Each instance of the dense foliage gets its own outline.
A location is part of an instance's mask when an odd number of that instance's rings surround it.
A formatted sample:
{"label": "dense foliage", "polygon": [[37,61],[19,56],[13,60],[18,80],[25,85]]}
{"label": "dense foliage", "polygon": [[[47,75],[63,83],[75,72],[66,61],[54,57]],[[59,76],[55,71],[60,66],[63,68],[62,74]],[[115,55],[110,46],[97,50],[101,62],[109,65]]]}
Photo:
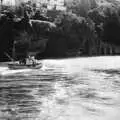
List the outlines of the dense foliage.
{"label": "dense foliage", "polygon": [[[0,40],[1,44],[0,48],[1,58],[5,57],[4,52],[12,54],[13,43],[16,42],[16,50],[18,57],[23,53],[25,53],[22,57],[27,55],[28,52],[33,51],[37,51],[37,58],[44,57],[59,57],[78,56],[107,55],[116,53],[116,46],[117,48],[117,53],[119,53],[118,49],[120,44],[120,10],[118,4],[114,3],[107,5],[103,5],[99,6],[93,1],[87,0],[83,2],[82,0],[77,0],[69,6],[66,12],[55,12],[53,18],[53,14],[49,14],[50,12],[43,14],[40,10],[36,9],[31,6],[30,7],[23,5],[17,9],[7,10],[9,12],[2,12],[2,15],[0,19]],[[24,11],[22,11],[22,7],[24,7]],[[7,28],[9,25],[9,29]]]}
{"label": "dense foliage", "polygon": [[89,17],[94,21],[96,30],[98,35],[102,41],[107,42],[113,44],[120,45],[120,40],[119,42],[120,36],[120,12],[118,7],[114,6],[110,7],[112,6],[104,6],[97,8],[90,11],[89,13]]}
{"label": "dense foliage", "polygon": [[[93,40],[95,36],[94,24],[93,23],[90,19],[86,19],[83,17],[78,17],[77,15],[70,12],[71,13],[65,13],[67,12],[60,14],[56,19],[55,21],[57,25],[57,28],[64,37],[65,35],[66,40],[66,44],[68,52],[70,50],[76,51],[77,49],[80,52],[85,54],[86,51],[88,55],[91,51],[90,52],[89,48],[93,43],[94,45]],[[89,44],[88,45],[88,46],[85,45]]]}

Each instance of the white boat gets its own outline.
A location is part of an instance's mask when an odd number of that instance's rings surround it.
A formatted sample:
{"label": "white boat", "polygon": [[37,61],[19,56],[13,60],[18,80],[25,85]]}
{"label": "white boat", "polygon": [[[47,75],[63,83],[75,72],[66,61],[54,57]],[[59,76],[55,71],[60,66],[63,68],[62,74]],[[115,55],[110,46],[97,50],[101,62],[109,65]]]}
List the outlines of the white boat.
{"label": "white boat", "polygon": [[21,63],[20,61],[16,62],[15,62],[14,58],[15,54],[15,43],[13,46],[13,53],[12,57],[10,56],[5,52],[5,55],[13,62],[8,63],[8,68],[13,69],[40,69],[42,67],[42,63],[38,62],[36,62],[38,61],[34,59],[34,60],[31,59],[32,58],[26,58],[25,61],[28,60],[26,59],[30,59],[33,61],[31,63],[29,60],[28,61],[30,62]]}
{"label": "white boat", "polygon": [[8,63],[8,67],[11,69],[40,69],[42,67],[42,63],[28,64],[23,64],[12,62],[13,63]]}

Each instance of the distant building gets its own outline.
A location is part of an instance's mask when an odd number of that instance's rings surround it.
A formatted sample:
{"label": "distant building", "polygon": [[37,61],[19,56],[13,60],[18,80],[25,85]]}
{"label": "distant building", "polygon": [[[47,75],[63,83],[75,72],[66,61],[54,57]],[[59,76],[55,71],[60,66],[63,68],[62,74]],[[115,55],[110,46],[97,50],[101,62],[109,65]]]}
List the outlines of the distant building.
{"label": "distant building", "polygon": [[65,0],[65,3],[66,7],[71,7],[69,6],[73,5],[77,3],[80,4],[84,6],[88,6],[89,8],[93,6],[96,6],[97,4],[97,0]]}
{"label": "distant building", "polygon": [[66,10],[65,4],[65,0],[48,0],[48,9],[53,8],[51,9],[55,8],[57,10]]}
{"label": "distant building", "polygon": [[34,0],[32,1],[38,5],[36,6],[45,6],[48,10],[52,9],[61,10],[66,10],[65,3],[64,5],[65,1],[66,0]]}
{"label": "distant building", "polygon": [[26,2],[31,1],[31,3],[36,3],[37,8],[38,7],[43,6],[47,8],[48,9],[54,9],[55,8],[57,10],[66,10],[65,3],[64,5],[65,0],[3,0],[3,5],[8,5],[9,6],[10,5],[15,6],[16,5],[17,6],[21,4],[22,2]]}
{"label": "distant building", "polygon": [[27,2],[29,0],[3,0],[2,4],[4,5],[11,6],[11,5],[13,6],[17,5],[16,6],[23,2]]}
{"label": "distant building", "polygon": [[2,4],[5,5],[12,6],[10,5],[15,5],[15,0],[3,0]]}

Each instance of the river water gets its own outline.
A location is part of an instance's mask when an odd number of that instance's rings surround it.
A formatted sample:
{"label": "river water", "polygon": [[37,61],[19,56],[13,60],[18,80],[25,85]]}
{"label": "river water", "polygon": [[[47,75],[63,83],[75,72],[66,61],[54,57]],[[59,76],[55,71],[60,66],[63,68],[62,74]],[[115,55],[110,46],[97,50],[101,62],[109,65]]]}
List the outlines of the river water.
{"label": "river water", "polygon": [[41,69],[32,70],[28,69],[24,70],[11,70],[7,68],[6,63],[0,65],[0,120],[120,120],[120,56],[114,56],[112,57],[102,57],[80,58],[69,59],[51,60],[42,60],[43,66]]}

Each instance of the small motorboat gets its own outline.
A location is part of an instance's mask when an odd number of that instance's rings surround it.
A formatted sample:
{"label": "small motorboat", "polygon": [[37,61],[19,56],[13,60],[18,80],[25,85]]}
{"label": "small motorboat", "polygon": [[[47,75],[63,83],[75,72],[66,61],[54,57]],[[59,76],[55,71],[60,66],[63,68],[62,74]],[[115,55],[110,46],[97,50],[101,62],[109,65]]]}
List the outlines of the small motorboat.
{"label": "small motorboat", "polygon": [[8,63],[8,68],[13,69],[40,69],[42,67],[42,63],[28,64],[21,64],[18,62],[11,62],[13,63]]}
{"label": "small motorboat", "polygon": [[42,67],[42,63],[37,61],[34,57],[35,56],[30,57],[29,55],[29,58],[24,58],[24,59],[17,62],[16,62],[14,58],[15,58],[15,43],[14,41],[13,47],[12,54],[13,52],[12,57],[6,52],[3,53],[13,62],[8,63],[8,68],[13,69],[40,69]]}

